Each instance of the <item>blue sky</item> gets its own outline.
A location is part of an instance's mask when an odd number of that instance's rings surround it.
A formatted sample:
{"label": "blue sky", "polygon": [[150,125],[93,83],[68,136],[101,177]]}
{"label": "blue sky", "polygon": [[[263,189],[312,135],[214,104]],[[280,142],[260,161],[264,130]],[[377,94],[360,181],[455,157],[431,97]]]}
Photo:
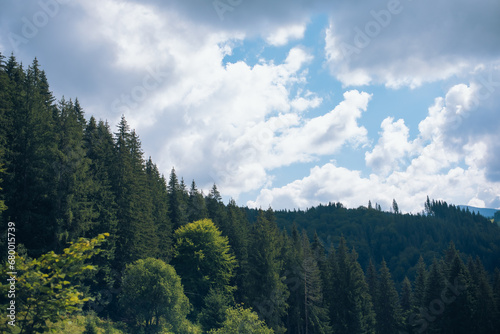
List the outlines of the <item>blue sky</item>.
{"label": "blue sky", "polygon": [[19,60],[28,65],[36,56],[46,72],[56,97],[79,98],[88,116],[108,120],[114,127],[123,113],[140,136],[146,156],[151,156],[165,175],[174,166],[188,184],[193,178],[201,189],[208,190],[215,182],[226,200],[232,197],[241,205],[280,209],[304,208],[323,203],[340,201],[350,208],[377,202],[387,211],[395,198],[403,212],[420,212],[427,196],[457,204],[500,208],[500,20],[500,2],[487,0],[472,2],[467,0],[309,1],[218,0],[214,1],[105,0],[101,1],[65,0],[5,0],[0,15],[0,50],[5,56],[13,52]]}

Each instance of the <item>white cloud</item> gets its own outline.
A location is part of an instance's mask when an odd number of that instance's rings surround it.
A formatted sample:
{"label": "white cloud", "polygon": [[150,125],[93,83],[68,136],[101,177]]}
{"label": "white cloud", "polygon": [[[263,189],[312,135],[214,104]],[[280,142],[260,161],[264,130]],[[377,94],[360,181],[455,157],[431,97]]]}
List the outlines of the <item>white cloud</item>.
{"label": "white cloud", "polygon": [[274,46],[283,46],[287,44],[292,40],[303,39],[306,27],[305,23],[299,25],[283,26],[278,28],[277,30],[269,34],[266,38],[267,43]]}
{"label": "white cloud", "polygon": [[378,143],[371,152],[366,152],[365,156],[366,164],[378,173],[385,175],[394,170],[398,170],[401,162],[412,149],[412,143],[408,142],[409,134],[409,129],[405,124],[403,119],[399,119],[396,123],[392,117],[385,118],[381,125],[382,131]]}
{"label": "white cloud", "polygon": [[[339,201],[350,208],[365,205],[370,200],[381,204],[384,209],[389,210],[392,199],[396,199],[401,210],[414,213],[422,211],[426,196],[456,204],[466,204],[484,207],[500,207],[500,181],[494,173],[499,161],[493,158],[498,150],[500,139],[497,126],[490,127],[488,122],[499,125],[498,118],[491,117],[498,111],[488,109],[495,95],[479,99],[481,87],[475,83],[468,85],[462,84],[451,86],[444,98],[437,98],[429,109],[428,116],[419,123],[419,136],[413,140],[409,140],[409,129],[402,119],[395,121],[390,116],[382,122],[379,140],[373,149],[365,154],[366,164],[376,172],[366,177],[359,171],[346,169],[330,163],[312,168],[308,176],[290,183],[282,187],[263,189],[255,201],[250,201],[246,204],[252,207],[266,207],[270,205],[276,209],[299,207],[304,208],[324,203]],[[487,92],[483,85],[483,93]]]}

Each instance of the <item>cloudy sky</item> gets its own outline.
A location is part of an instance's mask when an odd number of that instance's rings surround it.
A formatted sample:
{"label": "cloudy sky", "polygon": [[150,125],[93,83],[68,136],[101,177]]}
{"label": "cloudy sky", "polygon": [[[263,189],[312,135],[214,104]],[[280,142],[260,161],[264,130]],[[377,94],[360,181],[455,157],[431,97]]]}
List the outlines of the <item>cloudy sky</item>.
{"label": "cloudy sky", "polygon": [[240,205],[267,208],[304,208],[323,203],[340,201],[349,208],[378,202],[387,211],[395,198],[403,212],[420,212],[427,196],[452,203],[495,208],[500,208],[500,4],[498,0],[391,0],[387,1],[307,0],[142,0],[3,0],[0,13],[0,51],[5,55],[12,53],[27,66],[36,57],[46,71],[55,97],[78,98],[88,115],[108,120],[114,128],[123,114],[140,136],[146,156],[151,156],[166,176],[173,167],[189,183],[194,178],[201,189],[208,189],[215,182],[226,200],[232,196]]}

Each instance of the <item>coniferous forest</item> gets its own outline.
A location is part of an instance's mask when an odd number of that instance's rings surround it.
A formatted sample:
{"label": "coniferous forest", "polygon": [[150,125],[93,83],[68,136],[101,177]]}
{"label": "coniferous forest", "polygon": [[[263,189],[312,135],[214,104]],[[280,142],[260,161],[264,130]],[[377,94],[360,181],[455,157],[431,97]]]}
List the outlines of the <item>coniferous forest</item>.
{"label": "coniferous forest", "polygon": [[422,214],[401,214],[395,199],[390,212],[386,212],[376,203],[354,209],[345,208],[339,203],[330,203],[305,210],[278,211],[239,207],[234,200],[224,203],[216,185],[205,195],[193,180],[187,182],[172,169],[168,176],[162,175],[152,159],[144,156],[138,134],[128,126],[125,116],[114,129],[106,121],[88,117],[77,98],[56,100],[51,92],[47,78],[36,59],[26,68],[13,57],[0,56],[0,188],[2,274],[0,302],[2,318],[0,331],[8,333],[285,333],[297,334],[351,333],[499,333],[500,324],[500,227],[485,218],[442,201],[426,199]]}

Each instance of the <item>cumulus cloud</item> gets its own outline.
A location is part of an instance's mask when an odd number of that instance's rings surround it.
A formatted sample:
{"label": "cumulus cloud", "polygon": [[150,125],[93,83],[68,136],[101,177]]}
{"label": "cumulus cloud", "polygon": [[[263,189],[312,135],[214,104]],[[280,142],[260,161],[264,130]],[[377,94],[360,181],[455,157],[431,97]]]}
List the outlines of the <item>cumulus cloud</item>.
{"label": "cumulus cloud", "polygon": [[408,141],[409,135],[409,129],[405,124],[403,119],[399,119],[396,123],[392,117],[387,117],[381,124],[382,131],[378,143],[371,152],[366,152],[365,157],[367,165],[379,173],[385,175],[394,170],[398,170],[401,162],[412,149],[412,143]]}
{"label": "cumulus cloud", "polygon": [[420,122],[418,136],[413,140],[409,140],[409,129],[402,119],[395,121],[390,116],[382,122],[379,140],[373,149],[365,154],[366,163],[375,172],[365,177],[361,171],[351,170],[329,163],[311,169],[308,176],[290,183],[282,187],[263,189],[255,201],[250,201],[246,204],[252,207],[266,207],[270,205],[276,209],[296,207],[305,208],[324,203],[339,201],[349,207],[365,206],[368,200],[381,204],[384,209],[389,210],[393,198],[397,200],[400,208],[404,211],[417,213],[422,210],[426,196],[458,204],[467,204],[482,207],[498,207],[500,203],[500,184],[497,178],[498,174],[497,153],[499,149],[500,135],[497,130],[488,130],[500,126],[497,115],[498,110],[490,108],[499,102],[492,85],[487,90],[485,82],[495,83],[495,80],[476,79],[468,85],[460,84],[452,86],[444,97],[438,97],[428,111],[427,117]]}
{"label": "cumulus cloud", "polygon": [[288,44],[290,40],[298,39],[302,39],[305,33],[306,25],[293,25],[291,26],[284,26],[279,28],[274,32],[268,35],[266,38],[267,43],[276,46],[282,46]]}

